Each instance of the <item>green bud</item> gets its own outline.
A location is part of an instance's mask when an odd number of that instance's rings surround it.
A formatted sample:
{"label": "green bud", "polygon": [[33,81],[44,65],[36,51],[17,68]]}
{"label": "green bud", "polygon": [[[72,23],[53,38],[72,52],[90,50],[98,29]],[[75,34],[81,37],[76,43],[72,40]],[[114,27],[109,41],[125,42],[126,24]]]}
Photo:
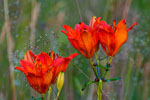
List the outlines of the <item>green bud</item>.
{"label": "green bud", "polygon": [[64,83],[64,72],[60,72],[58,75],[57,79],[56,84],[58,91],[61,91],[62,88]]}

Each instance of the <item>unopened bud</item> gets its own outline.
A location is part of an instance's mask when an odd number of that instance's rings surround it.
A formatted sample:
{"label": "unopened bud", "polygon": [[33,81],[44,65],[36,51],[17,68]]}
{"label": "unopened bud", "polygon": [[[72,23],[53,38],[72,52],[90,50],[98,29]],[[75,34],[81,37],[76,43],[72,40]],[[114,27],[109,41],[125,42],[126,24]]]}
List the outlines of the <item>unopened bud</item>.
{"label": "unopened bud", "polygon": [[97,63],[94,63],[93,66],[97,66]]}
{"label": "unopened bud", "polygon": [[59,92],[62,88],[64,83],[64,72],[60,72],[58,75],[56,83],[56,85]]}
{"label": "unopened bud", "polygon": [[97,78],[95,78],[95,82],[99,82],[99,79]]}
{"label": "unopened bud", "polygon": [[106,82],[106,79],[104,78],[101,80],[104,82]]}

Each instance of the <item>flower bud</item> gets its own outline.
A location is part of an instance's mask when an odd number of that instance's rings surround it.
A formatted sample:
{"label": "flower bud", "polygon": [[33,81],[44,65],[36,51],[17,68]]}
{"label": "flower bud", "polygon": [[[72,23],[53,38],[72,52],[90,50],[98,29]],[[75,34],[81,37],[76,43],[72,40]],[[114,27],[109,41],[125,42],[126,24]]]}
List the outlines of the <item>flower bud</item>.
{"label": "flower bud", "polygon": [[56,85],[59,92],[62,88],[64,83],[64,72],[60,72],[57,78]]}
{"label": "flower bud", "polygon": [[94,63],[93,66],[97,66],[97,63]]}

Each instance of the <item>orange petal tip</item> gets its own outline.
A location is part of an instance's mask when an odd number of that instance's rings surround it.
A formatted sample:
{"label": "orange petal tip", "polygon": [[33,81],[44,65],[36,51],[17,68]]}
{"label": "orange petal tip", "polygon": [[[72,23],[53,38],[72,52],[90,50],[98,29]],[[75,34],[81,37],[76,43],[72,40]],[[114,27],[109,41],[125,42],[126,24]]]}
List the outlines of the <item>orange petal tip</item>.
{"label": "orange petal tip", "polygon": [[127,30],[127,32],[131,30],[134,26],[138,24],[137,22],[133,23]]}
{"label": "orange petal tip", "polygon": [[126,21],[125,18],[124,20],[123,18],[122,23],[124,23],[125,25]]}
{"label": "orange petal tip", "polygon": [[78,53],[74,53],[70,55],[69,58],[72,59],[78,55]]}

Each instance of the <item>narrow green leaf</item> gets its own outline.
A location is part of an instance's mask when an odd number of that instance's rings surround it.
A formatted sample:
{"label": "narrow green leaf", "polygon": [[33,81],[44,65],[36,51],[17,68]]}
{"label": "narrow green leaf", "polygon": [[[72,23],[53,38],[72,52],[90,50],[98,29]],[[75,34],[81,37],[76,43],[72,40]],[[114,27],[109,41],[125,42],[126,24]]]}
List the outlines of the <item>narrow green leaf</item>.
{"label": "narrow green leaf", "polygon": [[83,92],[87,86],[93,83],[97,83],[94,81],[90,81],[86,83],[85,84],[82,89]]}
{"label": "narrow green leaf", "polygon": [[112,81],[121,80],[121,78],[110,78],[112,79],[107,79],[106,82]]}

